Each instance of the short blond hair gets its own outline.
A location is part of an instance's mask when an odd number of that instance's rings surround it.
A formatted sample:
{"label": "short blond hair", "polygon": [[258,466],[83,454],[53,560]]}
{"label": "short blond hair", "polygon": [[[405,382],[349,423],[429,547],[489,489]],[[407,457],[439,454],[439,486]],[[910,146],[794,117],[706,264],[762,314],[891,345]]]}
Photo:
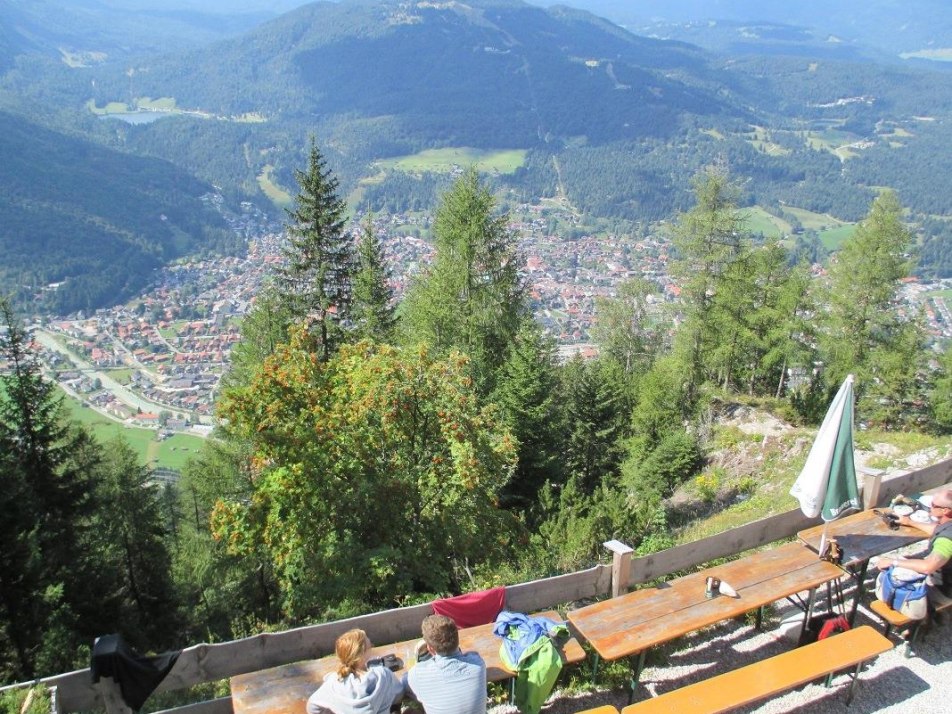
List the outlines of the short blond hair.
{"label": "short blond hair", "polygon": [[437,654],[445,656],[455,653],[459,648],[458,628],[452,619],[444,615],[430,615],[423,620],[422,627],[422,633],[427,645],[433,649]]}
{"label": "short blond hair", "polygon": [[352,629],[338,637],[335,643],[335,653],[340,662],[337,671],[338,677],[343,680],[351,674],[358,673],[366,670],[366,653],[371,649],[372,644],[365,632],[361,629]]}

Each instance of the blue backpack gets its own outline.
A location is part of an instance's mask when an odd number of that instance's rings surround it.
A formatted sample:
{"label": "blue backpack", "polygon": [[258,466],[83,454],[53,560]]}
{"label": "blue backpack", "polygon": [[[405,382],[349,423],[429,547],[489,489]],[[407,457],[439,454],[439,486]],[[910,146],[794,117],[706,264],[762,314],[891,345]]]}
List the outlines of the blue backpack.
{"label": "blue backpack", "polygon": [[880,572],[876,582],[876,597],[893,609],[912,619],[922,619],[926,617],[928,605],[926,575],[910,580],[897,580],[893,575],[894,566],[890,566],[887,570]]}

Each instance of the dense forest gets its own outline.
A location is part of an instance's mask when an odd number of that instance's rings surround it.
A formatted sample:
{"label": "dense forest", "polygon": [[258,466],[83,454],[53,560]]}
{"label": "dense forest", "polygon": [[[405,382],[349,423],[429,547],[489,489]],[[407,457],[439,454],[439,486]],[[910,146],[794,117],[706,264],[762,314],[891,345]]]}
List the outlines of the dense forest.
{"label": "dense forest", "polygon": [[207,252],[230,253],[240,248],[238,239],[219,214],[201,202],[201,195],[213,193],[213,188],[166,161],[135,157],[39,127],[0,111],[0,152],[6,157],[0,168],[0,189],[4,197],[0,204],[0,282],[6,291],[13,292],[19,304],[53,312],[85,310],[126,300],[142,291],[154,270],[181,256]]}
{"label": "dense forest", "polygon": [[[952,432],[952,350],[936,363],[925,349],[924,325],[896,301],[914,238],[896,194],[887,191],[872,200],[857,230],[840,248],[823,279],[812,279],[780,243],[753,239],[737,209],[746,189],[721,168],[706,167],[691,177],[692,197],[672,229],[681,301],[655,301],[656,284],[632,279],[599,305],[598,359],[557,362],[553,345],[531,315],[517,242],[488,185],[470,169],[439,194],[433,225],[436,259],[394,306],[380,242],[369,222],[355,235],[346,230],[339,182],[318,146],[312,143],[297,183],[284,260],[248,315],[217,408],[223,424],[175,485],[159,487],[122,441],[103,446],[65,417],[54,386],[42,373],[28,335],[8,300],[0,300],[0,496],[3,500],[0,618],[0,679],[23,680],[85,664],[93,636],[118,630],[139,649],[161,649],[327,620],[588,565],[605,539],[619,538],[648,553],[671,544],[671,530],[687,519],[667,499],[702,470],[711,447],[708,424],[714,403],[743,396],[762,400],[796,423],[816,425],[846,373],[856,374],[859,418],[878,428]],[[788,368],[824,365],[799,387],[787,381]]]}

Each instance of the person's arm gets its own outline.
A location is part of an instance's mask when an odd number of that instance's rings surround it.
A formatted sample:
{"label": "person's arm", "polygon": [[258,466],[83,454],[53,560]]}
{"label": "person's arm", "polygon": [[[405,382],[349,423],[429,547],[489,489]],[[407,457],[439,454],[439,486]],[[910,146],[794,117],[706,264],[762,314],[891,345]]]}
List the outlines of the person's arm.
{"label": "person's arm", "polygon": [[952,557],[952,539],[941,537],[936,539],[932,549],[925,558],[880,558],[876,565],[881,569],[885,569],[892,565],[897,565],[921,574],[928,575],[940,570]]}
{"label": "person's arm", "polygon": [[935,530],[938,524],[934,522],[921,522],[913,520],[908,516],[901,516],[897,518],[900,526],[911,526],[921,531],[930,537]]}

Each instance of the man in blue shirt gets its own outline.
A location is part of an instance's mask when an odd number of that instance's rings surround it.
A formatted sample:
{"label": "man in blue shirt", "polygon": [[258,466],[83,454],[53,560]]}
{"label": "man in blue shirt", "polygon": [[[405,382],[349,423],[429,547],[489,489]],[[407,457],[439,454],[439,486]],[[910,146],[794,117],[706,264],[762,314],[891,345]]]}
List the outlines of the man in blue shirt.
{"label": "man in blue shirt", "polygon": [[458,629],[451,618],[441,615],[431,615],[422,622],[422,632],[429,657],[421,660],[410,669],[405,679],[407,694],[417,699],[422,705],[426,714],[486,714],[487,688],[486,665],[480,655],[474,652],[462,653],[459,647]]}

